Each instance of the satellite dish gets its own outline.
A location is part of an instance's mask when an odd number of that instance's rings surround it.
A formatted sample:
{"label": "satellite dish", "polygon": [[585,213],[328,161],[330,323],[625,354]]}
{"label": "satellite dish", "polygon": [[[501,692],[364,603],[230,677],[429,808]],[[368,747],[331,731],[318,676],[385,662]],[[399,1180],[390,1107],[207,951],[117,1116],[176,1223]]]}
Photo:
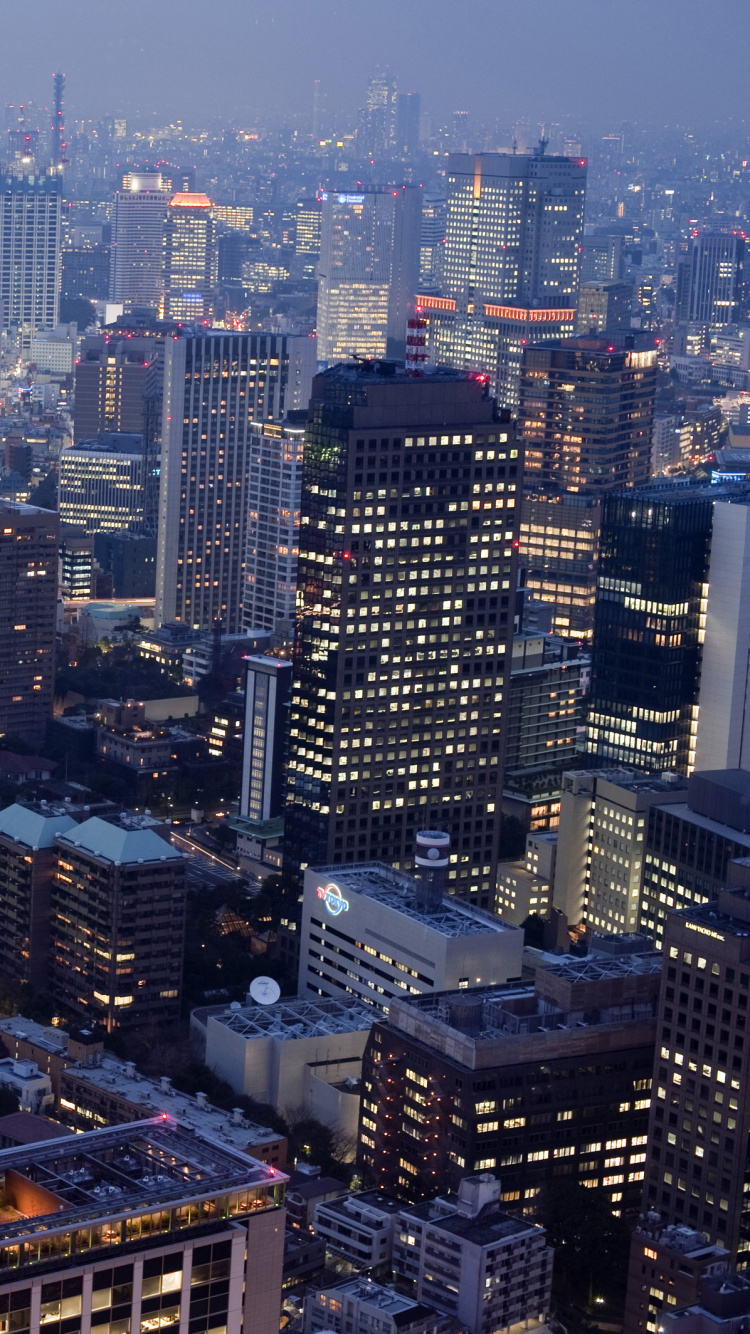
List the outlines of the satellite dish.
{"label": "satellite dish", "polygon": [[281,993],[278,983],[270,977],[263,976],[253,979],[249,987],[249,996],[257,1003],[263,1005],[271,1005],[278,1001]]}

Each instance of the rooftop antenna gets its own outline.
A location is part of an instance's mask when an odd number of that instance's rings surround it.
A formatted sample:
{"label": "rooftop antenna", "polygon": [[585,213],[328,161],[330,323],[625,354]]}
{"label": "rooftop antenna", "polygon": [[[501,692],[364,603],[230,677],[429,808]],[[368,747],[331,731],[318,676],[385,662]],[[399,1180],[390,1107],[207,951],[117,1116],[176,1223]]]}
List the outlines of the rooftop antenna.
{"label": "rooftop antenna", "polygon": [[63,102],[65,83],[65,75],[59,72],[53,75],[53,90],[54,112],[53,122],[51,128],[51,164],[53,169],[61,167],[66,161],[65,154],[66,144],[64,140],[64,123]]}
{"label": "rooftop antenna", "polygon": [[512,152],[514,156],[517,152],[517,138],[514,133],[514,136],[512,142]]}

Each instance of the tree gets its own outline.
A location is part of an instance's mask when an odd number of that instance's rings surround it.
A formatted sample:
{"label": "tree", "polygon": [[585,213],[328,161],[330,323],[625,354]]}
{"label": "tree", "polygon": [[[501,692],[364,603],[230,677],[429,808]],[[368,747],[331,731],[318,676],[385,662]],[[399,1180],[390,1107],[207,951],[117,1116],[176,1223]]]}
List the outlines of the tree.
{"label": "tree", "polygon": [[0,1117],[9,1115],[19,1110],[19,1099],[17,1094],[9,1085],[0,1085]]}
{"label": "tree", "polygon": [[92,302],[82,297],[62,297],[60,301],[60,309],[59,316],[61,324],[75,322],[81,332],[96,322],[96,308]]}
{"label": "tree", "polygon": [[624,1301],[630,1245],[630,1231],[626,1222],[612,1213],[606,1200],[595,1190],[585,1188],[567,1178],[548,1181],[540,1194],[537,1211],[538,1219],[546,1229],[548,1243],[555,1248],[554,1286],[556,1294],[582,1308],[590,1308],[596,1298],[603,1299],[610,1319]]}
{"label": "tree", "polygon": [[532,912],[526,918],[521,925],[524,931],[524,945],[534,948],[542,949],[544,945],[544,922],[541,916]]}

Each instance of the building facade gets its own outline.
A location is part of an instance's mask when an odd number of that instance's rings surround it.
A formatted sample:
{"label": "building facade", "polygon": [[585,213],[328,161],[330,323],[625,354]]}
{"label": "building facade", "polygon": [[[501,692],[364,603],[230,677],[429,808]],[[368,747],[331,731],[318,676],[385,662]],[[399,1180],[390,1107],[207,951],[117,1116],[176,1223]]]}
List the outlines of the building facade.
{"label": "building facade", "polygon": [[59,520],[57,514],[26,504],[3,501],[0,505],[0,604],[3,609],[0,633],[0,735],[23,736],[24,740],[35,747],[43,746],[48,721],[52,718],[58,563]]}
{"label": "building facade", "polygon": [[29,985],[36,991],[45,991],[49,979],[51,894],[56,873],[57,857],[56,834],[73,828],[76,822],[70,814],[15,803],[0,811],[0,969],[7,977]]}
{"label": "building facade", "polygon": [[182,978],[185,908],[185,869],[183,856],[148,825],[143,828],[137,816],[122,815],[117,823],[93,816],[69,832],[58,835],[58,868],[52,899],[52,952],[51,979],[57,998],[73,1012],[110,1030],[149,1021],[168,1022],[179,1014]]}
{"label": "building facade", "polygon": [[298,586],[298,615],[286,823],[288,856],[296,866],[376,858],[409,866],[417,827],[448,828],[468,857],[451,878],[451,890],[488,905],[494,890],[504,737],[503,695],[510,670],[518,501],[522,477],[512,426],[497,420],[483,384],[453,371],[416,378],[367,366],[335,368],[316,378],[306,440]]}
{"label": "building facade", "polygon": [[163,247],[164,259],[164,293],[162,317],[172,321],[191,323],[198,321],[204,323],[210,319],[213,307],[213,292],[217,278],[211,201],[206,194],[178,193],[169,201],[164,229]]}
{"label": "building facade", "polygon": [[568,492],[552,487],[527,487],[522,502],[519,560],[524,570],[525,584],[533,598],[550,608],[550,627],[555,635],[590,643],[593,637],[594,613],[601,519],[601,499],[598,495]]}
{"label": "building facade", "polygon": [[75,366],[74,434],[75,442],[96,438],[103,432],[142,434],[144,430],[144,400],[149,362],[153,352],[127,340],[110,339],[106,342],[98,337],[84,340],[80,357]]}
{"label": "building facade", "polygon": [[144,502],[144,456],[142,435],[116,432],[104,432],[93,439],[86,439],[61,451],[59,466],[59,512],[62,523],[78,526],[88,535],[137,528],[143,518]]}
{"label": "building facade", "polygon": [[286,757],[293,668],[291,662],[263,656],[249,656],[246,661],[245,694],[245,718],[243,732],[242,780],[239,813],[242,818],[257,821],[276,819],[283,815],[284,795],[284,763]]}
{"label": "building facade", "polygon": [[329,365],[356,356],[404,359],[407,322],[413,310],[418,283],[421,216],[421,186],[363,187],[356,193],[325,192],[321,195],[322,214],[317,327],[318,358]]}
{"label": "building facade", "polygon": [[157,551],[156,625],[175,619],[197,629],[209,629],[220,619],[224,633],[238,633],[242,628],[248,512],[248,487],[252,449],[252,421],[283,417],[288,410],[306,406],[314,365],[315,341],[307,337],[215,332],[167,340],[165,355],[163,432]]}
{"label": "building facade", "polygon": [[59,323],[60,262],[62,213],[62,174],[58,170],[46,174],[4,175],[0,183],[0,304],[4,329],[18,328],[22,349],[29,349],[37,329],[54,329]]}
{"label": "building facade", "polygon": [[243,601],[243,622],[246,629],[264,628],[292,635],[295,616],[304,443],[304,428],[268,422],[253,423],[251,431],[245,582]]}
{"label": "building facade", "polygon": [[141,306],[158,309],[164,293],[164,268],[163,235],[170,193],[164,188],[161,173],[130,174],[120,191],[115,192],[112,226],[112,242],[110,272],[110,299],[130,309]]}

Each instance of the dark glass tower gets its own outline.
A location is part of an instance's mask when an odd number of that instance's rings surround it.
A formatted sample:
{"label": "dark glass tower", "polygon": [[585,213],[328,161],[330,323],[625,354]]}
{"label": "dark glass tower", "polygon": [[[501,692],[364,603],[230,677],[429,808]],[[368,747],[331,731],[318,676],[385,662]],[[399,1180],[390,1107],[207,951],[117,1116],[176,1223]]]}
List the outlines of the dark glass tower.
{"label": "dark glass tower", "polygon": [[635,768],[685,773],[693,766],[697,725],[699,682],[713,508],[717,488],[661,485],[609,496],[604,500],[595,620],[587,750],[602,759]]}
{"label": "dark glass tower", "polygon": [[495,883],[502,776],[504,694],[511,653],[516,534],[522,469],[511,423],[498,421],[484,383],[453,370],[412,379],[391,362],[335,367],[315,379],[306,438],[300,540],[295,683],[292,702],[285,861],[299,866],[378,859],[403,867],[412,866],[415,830],[426,827],[451,832],[453,850],[447,888],[486,905]]}

